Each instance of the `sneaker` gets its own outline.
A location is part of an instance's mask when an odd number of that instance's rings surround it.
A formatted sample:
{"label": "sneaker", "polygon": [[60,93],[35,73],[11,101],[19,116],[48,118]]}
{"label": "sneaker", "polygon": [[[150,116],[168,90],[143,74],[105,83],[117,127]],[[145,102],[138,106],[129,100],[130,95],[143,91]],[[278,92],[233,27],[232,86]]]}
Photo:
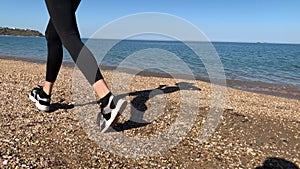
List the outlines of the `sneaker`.
{"label": "sneaker", "polygon": [[49,95],[46,94],[43,90],[41,86],[40,86],[38,87],[37,87],[33,89],[32,90],[29,95],[30,100],[34,102],[35,102],[36,107],[40,110],[45,111],[49,111],[50,109],[50,103],[51,99]]}
{"label": "sneaker", "polygon": [[[103,133],[108,130],[109,127],[114,125],[116,123],[119,116],[124,110],[127,104],[127,101],[122,99],[116,100],[118,101],[113,100],[114,98],[114,96],[112,94],[109,99],[109,102],[107,106],[101,109],[101,113],[103,117],[103,122],[101,126],[101,132]],[[99,106],[101,107],[101,105]]]}

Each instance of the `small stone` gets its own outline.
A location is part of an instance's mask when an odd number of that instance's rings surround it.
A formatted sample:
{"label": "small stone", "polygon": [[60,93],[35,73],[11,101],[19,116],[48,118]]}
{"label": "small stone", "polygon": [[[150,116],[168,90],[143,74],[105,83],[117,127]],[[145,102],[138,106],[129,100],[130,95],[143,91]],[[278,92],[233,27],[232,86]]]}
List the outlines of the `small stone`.
{"label": "small stone", "polygon": [[30,167],[25,164],[22,164],[21,167],[24,168],[28,168]]}
{"label": "small stone", "polygon": [[8,164],[8,160],[4,160],[2,163],[4,164],[2,165],[7,165]]}

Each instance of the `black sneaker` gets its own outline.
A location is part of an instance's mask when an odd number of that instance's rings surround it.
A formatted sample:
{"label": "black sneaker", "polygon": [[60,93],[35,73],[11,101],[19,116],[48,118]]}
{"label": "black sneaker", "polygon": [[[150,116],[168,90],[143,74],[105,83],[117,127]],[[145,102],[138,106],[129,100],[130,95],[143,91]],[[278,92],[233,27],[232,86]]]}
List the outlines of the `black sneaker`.
{"label": "black sneaker", "polygon": [[31,101],[35,102],[36,107],[40,110],[45,111],[49,111],[50,109],[50,103],[51,99],[49,95],[48,95],[44,92],[42,87],[40,85],[39,87],[32,89],[32,90],[29,95],[29,97]]}
{"label": "black sneaker", "polygon": [[101,113],[103,117],[103,122],[101,126],[101,132],[103,132],[107,131],[109,127],[113,125],[117,121],[118,117],[124,110],[126,108],[127,102],[126,100],[120,99],[116,101],[115,102],[114,97],[112,94],[109,99],[108,105],[106,107],[102,108],[100,104],[101,109]]}

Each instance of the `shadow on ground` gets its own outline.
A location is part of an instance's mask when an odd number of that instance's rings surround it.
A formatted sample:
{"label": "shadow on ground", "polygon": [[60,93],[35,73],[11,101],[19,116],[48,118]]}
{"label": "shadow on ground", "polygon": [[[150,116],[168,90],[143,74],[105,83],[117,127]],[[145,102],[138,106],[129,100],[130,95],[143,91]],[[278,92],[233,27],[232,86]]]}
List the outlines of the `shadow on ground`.
{"label": "shadow on ground", "polygon": [[123,94],[116,96],[118,99],[123,98],[126,96],[135,96],[133,100],[131,102],[131,106],[132,106],[130,114],[130,119],[128,120],[124,123],[118,123],[114,126],[114,130],[119,131],[129,130],[129,129],[142,127],[147,125],[151,123],[146,121],[143,119],[145,113],[148,108],[145,103],[150,99],[158,95],[171,93],[176,92],[182,90],[196,90],[201,91],[201,89],[197,87],[192,83],[183,82],[179,82],[172,86],[161,85],[155,89],[138,91],[129,93]]}
{"label": "shadow on ground", "polygon": [[54,112],[61,109],[65,110],[69,109],[73,109],[74,107],[74,105],[72,104],[56,103],[52,103],[50,106],[50,108],[49,112]]}
{"label": "shadow on ground", "polygon": [[255,169],[299,169],[299,167],[295,164],[291,162],[284,159],[275,157],[270,157],[272,158],[268,158],[264,161],[263,166],[256,167]]}

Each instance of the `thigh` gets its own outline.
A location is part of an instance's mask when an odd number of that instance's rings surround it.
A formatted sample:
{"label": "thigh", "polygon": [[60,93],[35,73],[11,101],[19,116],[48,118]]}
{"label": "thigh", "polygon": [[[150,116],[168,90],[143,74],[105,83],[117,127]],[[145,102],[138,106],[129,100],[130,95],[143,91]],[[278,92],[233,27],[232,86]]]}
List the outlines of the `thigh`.
{"label": "thigh", "polygon": [[76,22],[75,12],[78,7],[79,3],[80,5],[80,0],[45,0],[46,2],[47,7],[52,23],[54,26],[56,30],[59,35],[66,34],[78,33],[78,30]]}
{"label": "thigh", "polygon": [[75,13],[77,9],[81,1],[82,0],[73,0],[72,5],[73,3],[73,10]]}

